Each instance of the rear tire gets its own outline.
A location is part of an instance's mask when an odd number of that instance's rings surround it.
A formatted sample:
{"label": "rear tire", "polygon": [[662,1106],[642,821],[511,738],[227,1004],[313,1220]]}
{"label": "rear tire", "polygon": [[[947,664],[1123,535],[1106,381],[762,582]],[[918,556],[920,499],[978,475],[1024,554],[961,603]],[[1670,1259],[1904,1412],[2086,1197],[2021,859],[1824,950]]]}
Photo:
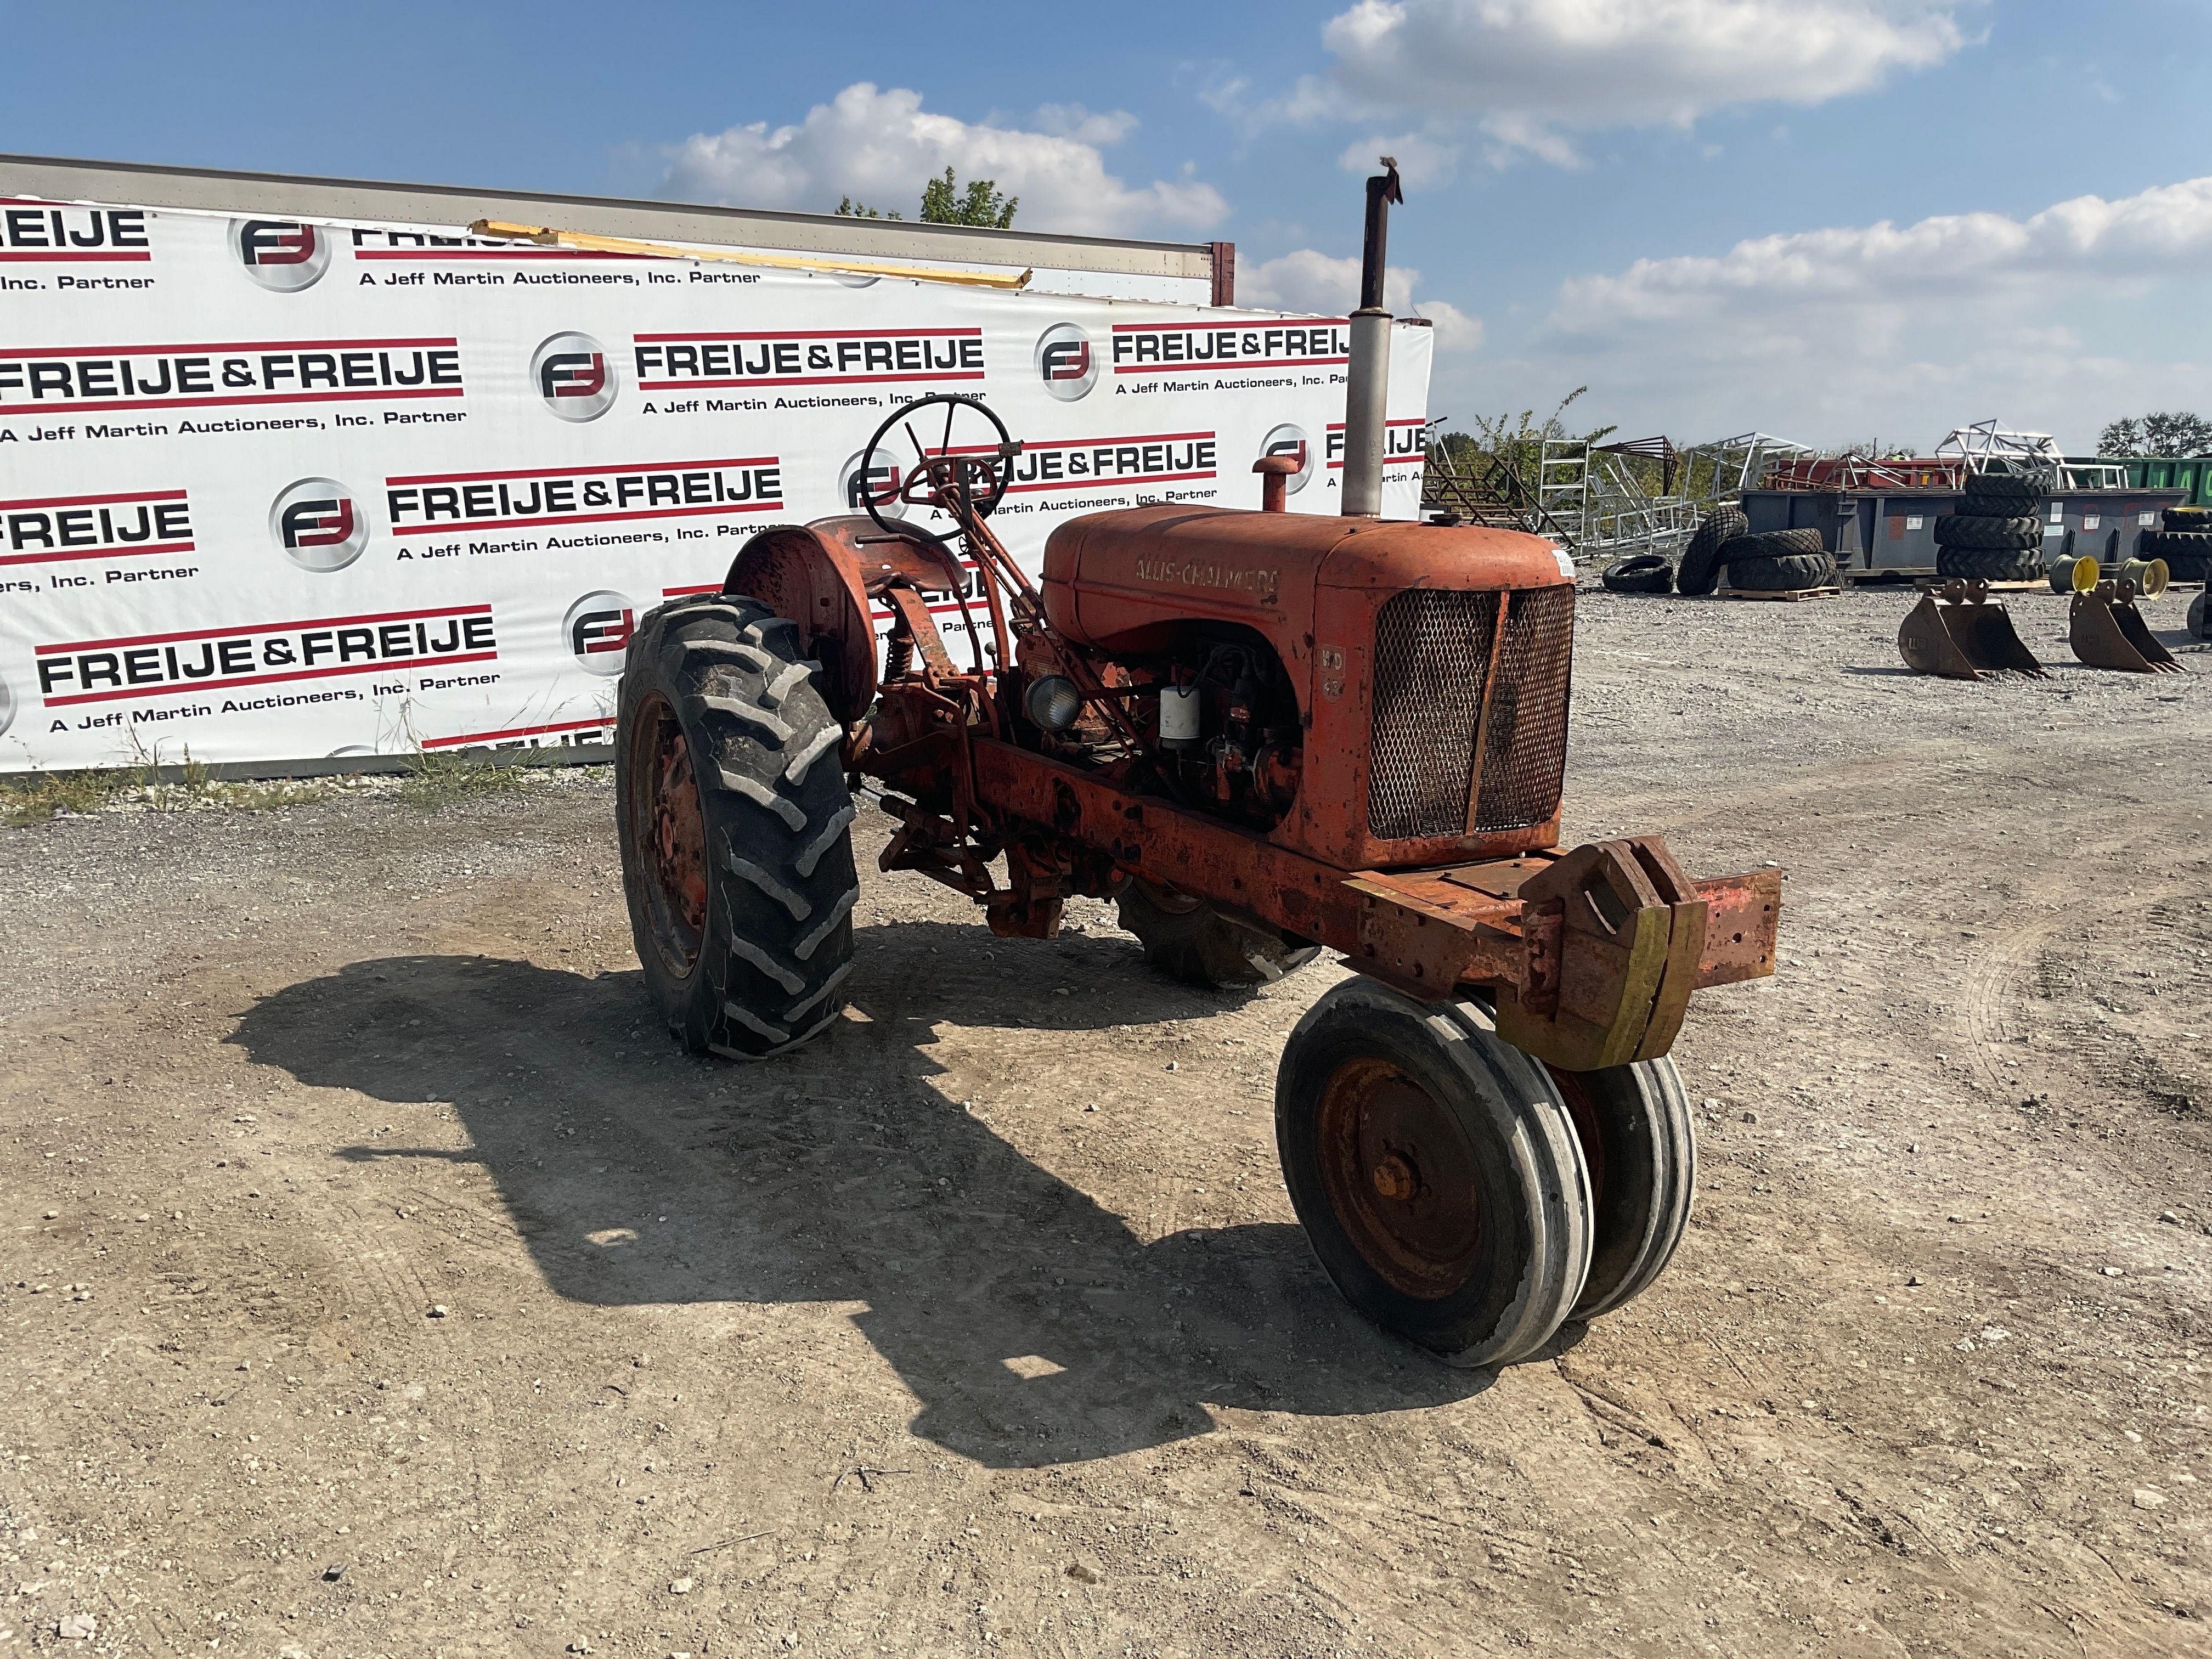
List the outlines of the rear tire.
{"label": "rear tire", "polygon": [[2141,557],[2164,559],[2167,564],[2170,580],[2177,581],[2204,581],[2212,568],[2212,534],[2200,530],[2172,529],[2148,532],[2141,538]]}
{"label": "rear tire", "polygon": [[815,665],[801,660],[797,628],[751,599],[715,595],[663,606],[645,617],[629,646],[617,720],[617,804],[625,890],[636,947],[653,1000],[686,1050],[761,1058],[795,1047],[836,1022],[853,951],[850,915],[859,892],[848,836],[854,809],[841,766],[843,734],[814,682]]}
{"label": "rear tire", "polygon": [[1683,594],[1696,596],[1711,594],[1717,584],[1719,570],[1717,556],[1723,544],[1748,533],[1748,520],[1740,508],[1729,503],[1714,507],[1702,520],[1686,547],[1676,572],[1676,591]]}
{"label": "rear tire", "polygon": [[1817,554],[1795,554],[1778,556],[1733,559],[1727,566],[1727,585],[1735,589],[1751,592],[1797,592],[1835,586],[1840,578],[1833,558],[1824,551]]}
{"label": "rear tire", "polygon": [[1972,476],[1966,482],[1959,512],[1970,516],[2014,516],[2034,512],[2048,497],[2039,478],[2020,474],[1985,472]]}
{"label": "rear tire", "polygon": [[1673,589],[1675,570],[1671,562],[1659,555],[1642,555],[1615,562],[1601,572],[1601,585],[1608,592],[1628,594],[1665,594]]}
{"label": "rear tire", "polygon": [[1941,577],[1984,580],[2031,580],[2045,575],[2046,570],[2040,551],[2032,550],[1990,550],[1945,545],[1937,549],[1936,571]]}
{"label": "rear tire", "polygon": [[1212,988],[1256,986],[1273,982],[1315,960],[1322,948],[1174,889],[1133,880],[1118,901],[1118,925],[1139,939],[1146,961],[1164,974],[1188,984]]}
{"label": "rear tire", "polygon": [[1357,977],[1332,988],[1300,1021],[1286,1044],[1277,1077],[1276,1131],[1286,1187],[1318,1261],[1349,1303],[1376,1324],[1459,1366],[1500,1365],[1532,1354],[1550,1340],[1582,1294],[1591,1261],[1590,1188],[1575,1127],[1545,1068],[1498,1038],[1489,1016],[1476,1002],[1422,1005],[1372,981]]}
{"label": "rear tire", "polygon": [[1930,527],[1933,538],[1938,546],[1981,550],[2039,550],[2045,538],[2043,523],[2033,515],[1994,517],[1971,515],[1962,513],[1937,517]]}
{"label": "rear tire", "polygon": [[1547,1069],[1574,1122],[1589,1172],[1593,1200],[1592,1253],[1589,1275],[1570,1317],[1585,1322],[1619,1307],[1647,1289],[1667,1267],[1686,1231],[1692,1206],[1698,1160],[1692,1119],[1680,1078],[1671,1057],[1578,1073]]}

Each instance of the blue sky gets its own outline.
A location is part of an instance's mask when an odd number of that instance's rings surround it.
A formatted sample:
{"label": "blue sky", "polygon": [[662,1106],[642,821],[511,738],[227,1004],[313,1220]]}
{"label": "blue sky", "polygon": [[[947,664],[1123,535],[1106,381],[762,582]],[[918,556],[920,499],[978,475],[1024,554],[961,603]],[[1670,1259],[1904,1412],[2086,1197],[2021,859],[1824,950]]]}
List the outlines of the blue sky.
{"label": "blue sky", "polygon": [[1386,143],[1408,165],[1408,202],[1393,231],[1398,292],[1439,322],[1435,412],[1547,407],[1578,383],[1590,418],[1689,441],[1757,427],[1811,442],[1931,442],[1952,425],[1993,416],[2082,445],[2112,416],[2177,404],[2211,413],[2212,9],[2203,0],[2090,5],[1984,0],[1339,0],[1334,4],[1124,4],[1110,9],[851,5],[0,5],[10,70],[0,143],[8,151],[827,210],[842,191],[910,210],[921,179],[945,165],[994,173],[1023,196],[1022,226],[1237,242],[1246,296],[1297,308],[1343,303],[1358,244],[1358,167]]}

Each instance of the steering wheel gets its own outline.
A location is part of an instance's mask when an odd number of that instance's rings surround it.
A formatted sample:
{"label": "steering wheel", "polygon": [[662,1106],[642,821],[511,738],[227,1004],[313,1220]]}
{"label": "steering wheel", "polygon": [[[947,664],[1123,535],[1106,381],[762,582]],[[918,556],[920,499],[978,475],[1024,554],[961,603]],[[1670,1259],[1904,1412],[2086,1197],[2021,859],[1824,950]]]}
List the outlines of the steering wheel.
{"label": "steering wheel", "polygon": [[[948,503],[954,495],[978,517],[987,516],[998,507],[1012,481],[1013,460],[1022,448],[1010,435],[1002,420],[979,398],[967,394],[937,393],[915,400],[894,411],[878,428],[860,456],[861,479],[873,478],[878,454],[900,428],[915,455],[906,471],[899,472],[894,441],[884,458],[901,482],[896,492],[878,493],[863,483],[861,500],[869,517],[887,534],[912,533],[921,526],[887,523],[883,508],[892,502],[934,509],[957,520],[963,515]],[[963,407],[974,410],[989,422],[997,443],[954,444],[954,417]],[[934,405],[945,406],[943,429],[933,449],[926,447],[915,425],[915,416]]]}

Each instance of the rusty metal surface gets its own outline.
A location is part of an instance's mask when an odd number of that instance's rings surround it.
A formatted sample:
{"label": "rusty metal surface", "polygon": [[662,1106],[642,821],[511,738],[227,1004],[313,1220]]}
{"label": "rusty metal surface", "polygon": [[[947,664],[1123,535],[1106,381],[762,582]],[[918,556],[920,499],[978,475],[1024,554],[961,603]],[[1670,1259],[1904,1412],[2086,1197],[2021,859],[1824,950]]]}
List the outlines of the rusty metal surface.
{"label": "rusty metal surface", "polygon": [[1478,835],[1514,830],[1552,822],[1557,817],[1564,785],[1571,666],[1574,587],[1559,586],[1516,592],[1510,596],[1501,653],[1493,671],[1493,686],[1485,710],[1476,806],[1467,828]]}
{"label": "rusty metal surface", "polygon": [[[1689,882],[1655,837],[1440,869],[1347,872],[1214,817],[1121,792],[1080,770],[991,740],[974,743],[977,799],[986,809],[1012,819],[1053,824],[1057,833],[1098,849],[1135,876],[1200,894],[1342,952],[1353,966],[1415,995],[1437,1000],[1479,985],[1530,996],[1516,1042],[1551,1062],[1580,1069],[1664,1053],[1692,989],[1771,975],[1779,907],[1779,872],[1764,872],[1711,882]],[[1587,896],[1596,886],[1611,896],[1595,909]],[[1529,883],[1540,883],[1536,906],[1523,903]]]}
{"label": "rusty metal surface", "polygon": [[1480,1158],[1455,1116],[1408,1074],[1386,1060],[1364,1056],[1342,1066],[1327,1082],[1317,1106],[1316,1127],[1321,1177],[1333,1212],[1361,1257],[1395,1289],[1407,1296],[1431,1300],[1450,1295],[1464,1286],[1483,1249]]}
{"label": "rusty metal surface", "polygon": [[762,530],[740,550],[725,580],[724,591],[754,597],[799,626],[805,653],[823,663],[823,692],[833,716],[848,727],[860,720],[873,702],[878,688],[874,639],[864,579],[855,550],[841,538],[822,536],[814,526],[781,526]]}
{"label": "rusty metal surface", "polygon": [[2100,581],[2093,589],[2075,592],[2069,605],[2069,643],[2076,659],[2091,666],[2136,672],[2186,672],[2150,631],[2133,603],[2137,588],[2125,578]]}
{"label": "rusty metal surface", "polygon": [[1367,801],[1368,832],[1381,840],[1455,836],[1464,832],[1500,598],[1499,592],[1416,590],[1394,595],[1376,616]]}
{"label": "rusty metal surface", "polygon": [[2044,678],[2047,672],[2018,636],[2004,605],[1989,601],[1987,583],[1954,580],[1924,594],[1900,623],[1898,641],[1900,656],[1917,672],[1954,679],[1978,680],[1984,672],[2008,672]]}

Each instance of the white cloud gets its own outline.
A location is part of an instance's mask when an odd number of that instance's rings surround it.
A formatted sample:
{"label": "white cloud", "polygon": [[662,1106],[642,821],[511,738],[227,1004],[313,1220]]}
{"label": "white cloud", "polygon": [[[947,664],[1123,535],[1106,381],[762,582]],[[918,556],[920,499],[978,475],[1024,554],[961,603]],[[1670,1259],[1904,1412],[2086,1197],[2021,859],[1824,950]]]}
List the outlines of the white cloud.
{"label": "white cloud", "polygon": [[1395,137],[1373,137],[1352,143],[1339,155],[1339,167],[1344,172],[1364,176],[1376,172],[1380,156],[1389,155],[1397,161],[1404,186],[1414,192],[1449,185],[1455,176],[1461,152],[1457,145],[1440,142],[1423,133],[1406,132]]}
{"label": "white cloud", "polygon": [[[1301,249],[1276,258],[1241,267],[1237,281],[1237,302],[1245,306],[1320,316],[1342,315],[1358,303],[1361,263],[1358,257],[1332,258],[1312,249]],[[1421,315],[1431,320],[1438,352],[1473,351],[1480,346],[1483,324],[1447,302],[1434,300],[1415,302],[1413,295],[1421,275],[1417,269],[1393,266],[1385,269],[1385,306],[1399,316]]]}
{"label": "white cloud", "polygon": [[1325,82],[1307,77],[1289,95],[1249,106],[1242,85],[1221,90],[1212,101],[1258,118],[1363,118],[1420,112],[1447,131],[1472,124],[1491,140],[1495,161],[1524,151],[1563,167],[1582,164],[1567,133],[1627,126],[1689,126],[1703,113],[1758,101],[1808,106],[1875,88],[1893,74],[1939,65],[1970,41],[1963,17],[1983,9],[1984,0],[1360,0],[1326,25],[1323,41],[1336,62]]}
{"label": "white cloud", "polygon": [[873,207],[913,216],[924,184],[951,165],[961,179],[990,178],[1000,191],[1020,198],[1018,227],[1049,232],[1130,234],[1149,230],[1202,231],[1226,217],[1228,204],[1211,185],[1188,179],[1133,186],[1107,171],[1100,147],[1120,141],[1136,124],[1124,111],[1097,114],[1077,106],[1048,106],[1036,117],[1040,131],[967,122],[923,110],[921,94],[863,82],[812,107],[801,123],[771,128],[763,121],[691,137],[670,150],[661,193],[679,199],[828,212],[844,194]]}
{"label": "white cloud", "polygon": [[1619,273],[1570,278],[1528,351],[1490,371],[1522,387],[1522,403],[1590,381],[1593,417],[1688,438],[1759,427],[1816,443],[1879,435],[1929,442],[1952,426],[1992,415],[2080,443],[2126,406],[2202,402],[2201,371],[2178,359],[2170,331],[2143,325],[2151,307],[2196,315],[2212,290],[2212,177],[2110,200],[2086,195],[2021,219],[1991,212],[1941,216],[1911,223],[1829,228],[1744,240],[1722,254],[1638,260]]}
{"label": "white cloud", "polygon": [[2151,189],[2114,202],[2088,195],[2054,205],[2023,221],[1993,213],[1934,216],[1900,228],[1886,221],[1867,228],[1824,229],[1742,241],[1722,256],[1638,260],[1620,276],[1573,278],[1564,284],[1553,320],[1567,332],[1606,332],[1625,323],[1741,318],[1746,310],[1954,301],[2057,277],[2087,277],[2127,282],[2167,270],[2212,274],[2212,177]]}

